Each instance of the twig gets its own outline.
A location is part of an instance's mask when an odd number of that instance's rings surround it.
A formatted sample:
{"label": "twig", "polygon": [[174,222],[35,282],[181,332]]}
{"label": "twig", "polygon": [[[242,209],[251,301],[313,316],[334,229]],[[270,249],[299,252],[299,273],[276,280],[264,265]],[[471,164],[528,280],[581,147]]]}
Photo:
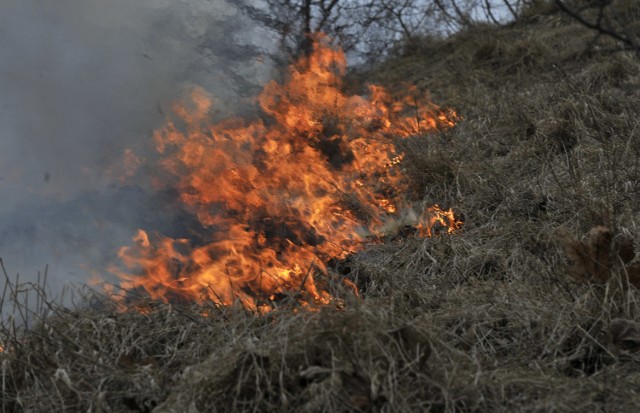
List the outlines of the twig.
{"label": "twig", "polygon": [[595,30],[602,34],[609,36],[631,47],[635,50],[637,56],[640,57],[640,46],[629,37],[627,37],[620,33],[603,26],[602,23],[605,17],[605,9],[609,3],[601,1],[597,20],[595,23],[588,20],[581,14],[577,11],[571,9],[565,4],[563,0],[555,0],[555,3],[560,10],[580,23],[590,29]]}
{"label": "twig", "polygon": [[314,264],[316,260],[316,257],[314,257],[314,258],[309,266],[307,271],[304,277],[300,287],[300,292],[303,292],[304,290],[304,286],[309,276]]}

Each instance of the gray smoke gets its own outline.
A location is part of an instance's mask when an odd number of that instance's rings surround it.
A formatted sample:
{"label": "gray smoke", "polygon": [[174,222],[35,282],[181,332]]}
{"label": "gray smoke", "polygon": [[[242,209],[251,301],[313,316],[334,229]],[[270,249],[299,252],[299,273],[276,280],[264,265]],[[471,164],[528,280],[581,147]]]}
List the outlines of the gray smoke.
{"label": "gray smoke", "polygon": [[[161,126],[173,103],[193,86],[199,86],[214,94],[218,116],[245,111],[252,106],[252,98],[272,75],[277,35],[253,21],[230,0],[0,0],[0,255],[10,271],[31,279],[48,263],[50,284],[55,288],[66,280],[85,282],[91,271],[101,272],[120,246],[128,243],[136,228],[150,227],[171,233],[180,231],[179,211],[173,209],[170,195],[151,193],[143,182],[121,186],[116,178],[121,175],[124,150],[129,148],[139,155],[150,154],[151,131]],[[252,1],[250,6],[261,9],[262,1]]]}

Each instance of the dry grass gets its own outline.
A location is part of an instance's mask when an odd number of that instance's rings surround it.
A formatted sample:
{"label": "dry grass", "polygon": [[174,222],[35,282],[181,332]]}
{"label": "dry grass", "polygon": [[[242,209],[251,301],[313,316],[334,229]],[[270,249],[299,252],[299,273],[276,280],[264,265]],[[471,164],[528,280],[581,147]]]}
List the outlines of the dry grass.
{"label": "dry grass", "polygon": [[[431,91],[435,100],[454,106],[464,118],[456,127],[437,136],[417,136],[401,144],[407,153],[404,163],[417,201],[439,202],[460,212],[466,223],[460,234],[420,240],[410,235],[393,237],[333,266],[325,282],[342,301],[340,308],[324,308],[317,312],[300,311],[294,300],[264,317],[236,308],[220,308],[210,305],[149,305],[145,312],[119,312],[109,300],[89,292],[84,306],[68,310],[47,302],[46,296],[12,281],[4,297],[4,306],[30,292],[35,314],[25,315],[25,304],[15,304],[15,318],[31,320],[27,331],[9,320],[2,324],[1,411],[185,412],[232,411],[439,411],[443,412],[560,411],[640,411],[640,292],[637,287],[640,192],[640,63],[633,55],[609,51],[617,46],[608,39],[593,40],[593,34],[557,15],[530,15],[508,28],[481,27],[446,40],[429,40],[360,78],[394,85],[405,80]],[[353,297],[339,280],[347,277],[360,288],[361,298]]]}

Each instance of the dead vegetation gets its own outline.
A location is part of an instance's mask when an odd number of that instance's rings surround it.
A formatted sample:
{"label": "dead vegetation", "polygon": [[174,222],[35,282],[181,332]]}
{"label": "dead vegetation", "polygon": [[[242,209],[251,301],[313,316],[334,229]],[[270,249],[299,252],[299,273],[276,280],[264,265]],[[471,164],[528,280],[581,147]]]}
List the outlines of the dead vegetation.
{"label": "dead vegetation", "polygon": [[[567,258],[573,263],[566,271],[576,282],[585,283],[605,283],[616,276],[620,278],[620,282],[640,288],[640,264],[635,260],[636,252],[631,238],[620,233],[616,238],[608,227],[598,226],[591,230],[587,239],[583,241],[575,239],[568,234],[561,234]],[[617,272],[615,267],[620,267]]]}
{"label": "dead vegetation", "polygon": [[[411,233],[393,237],[343,261],[332,263],[324,282],[341,305],[303,312],[293,298],[263,317],[237,307],[221,308],[211,305],[148,304],[143,311],[121,312],[111,300],[87,292],[85,304],[69,310],[53,304],[37,289],[7,280],[3,301],[0,411],[187,412],[232,411],[438,411],[442,412],[571,411],[640,411],[640,266],[638,262],[640,184],[640,60],[608,38],[595,38],[589,30],[557,13],[531,13],[508,28],[476,27],[445,40],[425,39],[405,54],[358,78],[395,85],[406,81],[431,92],[435,100],[455,108],[463,118],[456,127],[437,136],[417,136],[401,143],[407,154],[404,160],[416,201],[453,207],[466,221],[459,234],[418,239]],[[353,296],[343,277],[359,287],[360,297]],[[31,293],[32,313],[28,314],[23,295]]]}

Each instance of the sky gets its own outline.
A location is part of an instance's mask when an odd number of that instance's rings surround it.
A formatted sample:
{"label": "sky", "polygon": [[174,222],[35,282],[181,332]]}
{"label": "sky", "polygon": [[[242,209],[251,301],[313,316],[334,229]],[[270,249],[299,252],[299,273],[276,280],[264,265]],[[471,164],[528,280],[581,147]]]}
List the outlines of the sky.
{"label": "sky", "polygon": [[159,128],[171,110],[171,105],[195,87],[201,87],[214,96],[218,116],[241,112],[251,106],[252,98],[273,75],[272,57],[277,51],[277,35],[254,22],[225,0],[0,0],[0,255],[12,276],[19,272],[23,279],[34,279],[38,270],[49,264],[49,279],[53,287],[68,281],[83,282],[113,256],[118,246],[127,243],[138,227],[153,224],[159,195],[148,193],[142,185],[122,186],[119,182],[126,148],[143,157],[151,151],[150,143],[153,130]]}

